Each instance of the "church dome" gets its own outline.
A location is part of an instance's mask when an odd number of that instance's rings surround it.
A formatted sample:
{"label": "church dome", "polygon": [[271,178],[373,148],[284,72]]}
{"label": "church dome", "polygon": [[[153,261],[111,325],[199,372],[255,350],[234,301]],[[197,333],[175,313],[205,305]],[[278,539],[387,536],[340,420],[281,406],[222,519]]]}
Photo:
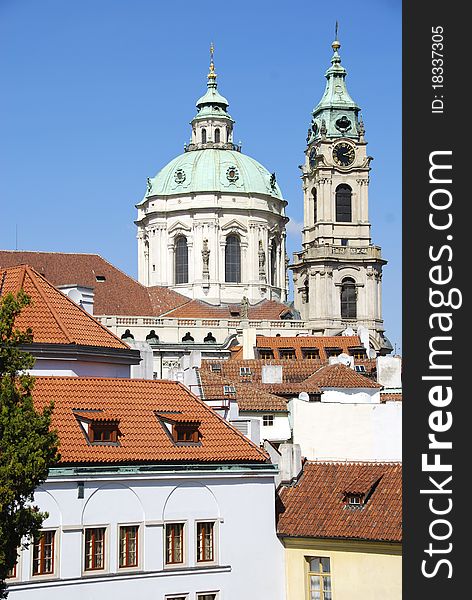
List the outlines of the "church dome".
{"label": "church dome", "polygon": [[168,163],[155,177],[150,179],[150,188],[146,196],[166,196],[208,192],[258,194],[269,196],[279,199],[283,199],[281,191],[275,180],[275,176],[270,173],[256,160],[235,150],[208,148],[183,153]]}

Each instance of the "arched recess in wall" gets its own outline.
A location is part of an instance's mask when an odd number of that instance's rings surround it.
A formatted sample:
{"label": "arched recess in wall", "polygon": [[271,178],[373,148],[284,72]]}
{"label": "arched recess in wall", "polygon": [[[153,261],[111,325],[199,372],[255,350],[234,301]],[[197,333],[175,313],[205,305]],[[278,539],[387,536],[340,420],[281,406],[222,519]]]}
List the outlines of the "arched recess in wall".
{"label": "arched recess in wall", "polygon": [[[87,500],[83,509],[81,523],[84,526],[96,524],[111,523],[135,523],[145,522],[145,512],[142,503],[135,491],[126,485],[118,483],[102,485],[94,491]],[[85,489],[85,497],[87,497],[87,483]]]}
{"label": "arched recess in wall", "polygon": [[189,512],[187,507],[192,506],[192,515],[195,520],[208,520],[220,518],[220,509],[216,498],[211,490],[205,485],[195,482],[186,482],[174,488],[165,501],[162,516],[162,521],[187,521]]}
{"label": "arched recess in wall", "polygon": [[53,528],[61,526],[63,515],[59,503],[53,494],[48,490],[42,487],[36,488],[34,501],[39,507],[41,512],[48,512],[48,517],[43,521],[42,528]]}

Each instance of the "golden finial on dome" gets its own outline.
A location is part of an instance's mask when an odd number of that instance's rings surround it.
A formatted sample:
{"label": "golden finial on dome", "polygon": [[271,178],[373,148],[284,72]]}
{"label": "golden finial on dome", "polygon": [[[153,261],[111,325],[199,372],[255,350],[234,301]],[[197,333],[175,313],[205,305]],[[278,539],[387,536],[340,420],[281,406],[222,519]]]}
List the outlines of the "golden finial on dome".
{"label": "golden finial on dome", "polygon": [[214,46],[213,42],[211,42],[210,47],[210,63],[208,77],[209,80],[215,80],[217,76],[214,69],[215,69],[214,64]]}
{"label": "golden finial on dome", "polygon": [[332,47],[334,51],[337,51],[341,46],[340,42],[338,40],[338,21],[336,21],[335,28],[335,40],[332,44]]}

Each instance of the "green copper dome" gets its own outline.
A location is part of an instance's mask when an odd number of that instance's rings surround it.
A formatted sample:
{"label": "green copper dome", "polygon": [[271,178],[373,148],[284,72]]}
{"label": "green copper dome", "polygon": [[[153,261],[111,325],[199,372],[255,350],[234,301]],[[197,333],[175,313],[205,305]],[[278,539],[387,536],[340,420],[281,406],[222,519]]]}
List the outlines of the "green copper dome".
{"label": "green copper dome", "polygon": [[252,158],[234,150],[206,148],[183,153],[172,160],[153,178],[149,179],[149,189],[145,196],[166,196],[210,192],[256,194],[268,195],[278,199],[283,199],[281,191],[275,180],[275,176],[271,174],[258,162]]}

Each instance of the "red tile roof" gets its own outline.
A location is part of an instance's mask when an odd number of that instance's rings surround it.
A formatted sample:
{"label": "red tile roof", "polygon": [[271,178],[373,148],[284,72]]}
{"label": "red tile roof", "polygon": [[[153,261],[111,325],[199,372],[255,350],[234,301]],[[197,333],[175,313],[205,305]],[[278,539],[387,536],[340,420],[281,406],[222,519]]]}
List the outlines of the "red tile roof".
{"label": "red tile roof", "polygon": [[[202,374],[200,371],[200,377],[204,400],[220,400],[230,398],[236,399],[240,412],[287,412],[287,404],[285,400],[276,395],[270,393],[266,390],[253,384],[249,380],[245,383],[236,383],[228,379],[222,378],[215,374],[206,372]],[[235,393],[224,394],[224,386],[234,386]]]}
{"label": "red tile roof", "polygon": [[274,350],[274,358],[279,358],[278,349],[283,348],[292,348],[295,350],[296,358],[300,360],[304,359],[302,351],[302,348],[316,348],[319,350],[320,358],[323,362],[328,360],[328,356],[326,353],[326,348],[340,348],[343,353],[350,354],[349,350],[353,348],[361,348],[363,347],[359,336],[296,336],[292,337],[278,336],[256,336],[256,348],[269,348]]}
{"label": "red tile roof", "polygon": [[[278,533],[282,536],[321,538],[338,538],[402,542],[402,469],[400,463],[306,462],[302,474],[295,485],[283,487],[279,490],[280,506],[278,522]],[[344,501],[346,492],[355,493],[351,488],[362,487],[361,494],[368,487],[365,503],[361,508],[349,508]]]}
{"label": "red tile roof", "polygon": [[316,372],[305,380],[303,384],[312,383],[321,388],[375,388],[380,389],[382,386],[368,377],[357,372],[351,368],[343,364],[337,363],[321,366]]}
{"label": "red tile roof", "polygon": [[[36,377],[33,392],[35,407],[41,408],[54,401],[52,427],[58,431],[60,442],[61,463],[67,465],[102,463],[214,462],[265,462],[268,458],[266,453],[255,445],[178,382],[129,379],[83,378],[67,377]],[[83,417],[92,409],[103,411],[107,415],[119,420],[119,445],[90,445],[75,415],[78,410]],[[158,416],[172,420],[198,422],[201,435],[200,445],[176,445]]]}
{"label": "red tile roof", "polygon": [[402,400],[402,393],[382,392],[381,393],[381,397],[380,395],[381,402],[393,401],[397,401],[401,402]]}
{"label": "red tile roof", "polygon": [[[124,273],[97,254],[87,254],[43,252],[0,251],[0,268],[15,266],[27,263],[48,279],[54,286],[65,285],[80,285],[93,288],[94,292],[94,314],[99,315],[143,316],[158,316],[171,309],[189,302],[188,298],[167,288],[158,286],[148,287],[142,285]],[[96,281],[99,276],[104,277],[104,281]]]}
{"label": "red tile roof", "polygon": [[42,276],[29,266],[21,265],[0,271],[0,296],[10,292],[17,293],[21,288],[31,297],[31,304],[23,309],[14,324],[21,329],[32,328],[34,343],[78,345],[124,349],[129,350],[128,345],[118,338],[106,328],[100,324],[88,313],[59,291]]}
{"label": "red tile roof", "polygon": [[[166,317],[179,318],[193,318],[241,320],[241,305],[237,304],[229,304],[218,306],[212,305],[201,300],[194,299],[179,307],[171,310],[165,314]],[[285,305],[275,301],[264,300],[254,305],[249,305],[248,310],[248,320],[279,320],[283,314],[290,312],[290,309]]]}

